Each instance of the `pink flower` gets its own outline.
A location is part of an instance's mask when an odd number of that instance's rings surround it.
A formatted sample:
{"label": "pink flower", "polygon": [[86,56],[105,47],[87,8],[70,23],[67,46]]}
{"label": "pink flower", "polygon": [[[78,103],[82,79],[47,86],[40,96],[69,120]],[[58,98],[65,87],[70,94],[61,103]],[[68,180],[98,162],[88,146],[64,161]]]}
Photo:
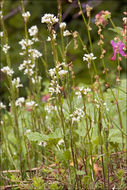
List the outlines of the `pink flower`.
{"label": "pink flower", "polygon": [[51,95],[47,94],[43,96],[42,99],[43,102],[47,102],[50,97],[50,96]]}
{"label": "pink flower", "polygon": [[108,17],[109,19],[111,17],[111,13],[108,11],[102,11],[98,13],[95,17],[95,24],[98,25],[106,26],[106,25],[108,21]]}
{"label": "pink flower", "polygon": [[118,53],[123,56],[126,56],[125,52],[123,50],[124,46],[123,42],[120,41],[116,43],[112,40],[111,42],[113,49],[113,57],[110,59],[114,61],[116,58],[116,54]]}

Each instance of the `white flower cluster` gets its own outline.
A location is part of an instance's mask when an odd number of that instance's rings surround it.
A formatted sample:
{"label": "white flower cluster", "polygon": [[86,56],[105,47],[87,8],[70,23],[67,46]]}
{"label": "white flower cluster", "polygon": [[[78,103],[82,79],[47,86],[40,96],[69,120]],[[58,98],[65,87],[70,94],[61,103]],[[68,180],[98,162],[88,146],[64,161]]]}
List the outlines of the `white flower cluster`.
{"label": "white flower cluster", "polygon": [[6,45],[3,45],[2,51],[3,50],[6,55],[8,51],[9,48],[10,50],[10,46],[8,44],[4,44]]}
{"label": "white flower cluster", "polygon": [[96,102],[96,107],[99,108],[102,106],[102,108],[105,107],[106,111],[109,111],[109,108],[108,108],[106,103],[105,102],[104,103],[102,99],[102,101],[100,100],[102,102],[100,102],[96,99],[94,99],[95,104]]}
{"label": "white flower cluster", "polygon": [[96,59],[96,56],[95,58],[93,53],[89,53],[91,54],[84,54],[83,59],[83,61],[87,61],[88,63],[88,68],[90,68],[91,62],[91,61]]}
{"label": "white flower cluster", "polygon": [[45,23],[51,25],[52,25],[58,22],[59,20],[57,17],[52,14],[45,14],[41,19],[41,23]]}
{"label": "white flower cluster", "polygon": [[20,46],[21,44],[22,50],[26,50],[26,48],[32,45],[33,45],[33,41],[29,39],[28,40],[24,39],[23,39],[19,42]]}
{"label": "white flower cluster", "polygon": [[72,118],[72,123],[77,122],[81,120],[81,118],[83,118],[85,114],[83,110],[79,108],[75,108],[77,109],[72,113],[74,114],[70,114],[71,120]]}
{"label": "white flower cluster", "polygon": [[53,104],[47,104],[45,108],[45,112],[46,111],[49,113],[53,112],[51,111],[56,111],[57,109],[57,107],[52,105]]}
{"label": "white flower cluster", "polygon": [[65,22],[61,22],[60,25],[59,25],[62,30],[64,30],[66,27],[66,23]]}
{"label": "white flower cluster", "polygon": [[66,29],[63,33],[64,38],[66,36],[70,36],[72,34],[67,30]]}
{"label": "white flower cluster", "polygon": [[0,104],[0,109],[5,109],[6,107],[1,101]]}
{"label": "white flower cluster", "polygon": [[24,70],[24,74],[30,76],[32,76],[34,73],[33,69],[35,66],[35,64],[33,64],[32,65],[31,60],[24,60],[22,64],[20,64],[19,69],[20,70]]}
{"label": "white flower cluster", "polygon": [[22,107],[23,103],[24,105],[25,99],[24,97],[21,97],[17,99],[15,103],[16,105],[17,106]]}
{"label": "white flower cluster", "polygon": [[17,88],[22,87],[24,86],[21,84],[20,83],[20,78],[18,77],[12,80],[12,85]]}
{"label": "white flower cluster", "polygon": [[28,21],[28,20],[30,16],[30,12],[28,11],[24,13],[22,13],[22,17],[23,17],[25,22]]}
{"label": "white flower cluster", "polygon": [[83,61],[88,61],[88,62],[92,60],[95,60],[97,58],[95,57],[94,57],[93,53],[89,53],[91,54],[84,54],[83,59]]}
{"label": "white flower cluster", "polygon": [[49,91],[51,94],[52,96],[55,92],[57,94],[61,93],[61,89],[60,91],[61,88],[58,83],[57,80],[57,75],[56,77],[57,74],[56,73],[58,72],[59,77],[62,78],[68,73],[68,71],[63,69],[62,67],[66,68],[67,66],[64,62],[62,63],[57,65],[56,68],[50,69],[49,71],[49,75],[50,75],[52,79],[50,84]]}
{"label": "white flower cluster", "polygon": [[51,80],[50,87],[49,86],[49,91],[51,94],[52,96],[55,92],[57,94],[61,93],[60,87],[57,81],[58,80]]}
{"label": "white flower cluster", "polygon": [[56,69],[57,68],[58,69],[58,73],[60,77],[63,77],[69,72],[61,67],[63,67],[66,68],[67,66],[65,62],[60,63],[62,64],[57,65],[56,68],[55,68],[49,70],[49,73],[52,78],[56,78]]}
{"label": "white flower cluster", "polygon": [[83,97],[81,96],[84,95],[85,95],[89,92],[91,92],[91,89],[89,88],[79,87],[78,91],[75,93],[78,97],[79,98]]}
{"label": "white flower cluster", "polygon": [[31,37],[32,36],[36,36],[38,32],[38,29],[36,25],[34,26],[33,26],[29,29],[28,30],[28,31]]}
{"label": "white flower cluster", "polygon": [[[53,36],[54,41],[56,39],[56,35],[58,34],[54,33]],[[51,41],[51,37],[48,36],[47,41]]]}
{"label": "white flower cluster", "polygon": [[41,54],[37,49],[29,49],[28,52],[29,52],[28,56],[30,57],[32,54],[32,57],[34,60],[42,56],[42,52]]}
{"label": "white flower cluster", "polygon": [[40,83],[42,79],[42,77],[40,76],[35,76],[35,78],[32,78],[32,83],[35,84]]}
{"label": "white flower cluster", "polygon": [[28,109],[32,109],[38,106],[38,104],[34,101],[28,101],[30,102],[26,102],[26,104],[25,104]]}
{"label": "white flower cluster", "polygon": [[7,66],[6,66],[2,68],[1,71],[6,74],[10,76],[12,76],[14,72],[12,69]]}

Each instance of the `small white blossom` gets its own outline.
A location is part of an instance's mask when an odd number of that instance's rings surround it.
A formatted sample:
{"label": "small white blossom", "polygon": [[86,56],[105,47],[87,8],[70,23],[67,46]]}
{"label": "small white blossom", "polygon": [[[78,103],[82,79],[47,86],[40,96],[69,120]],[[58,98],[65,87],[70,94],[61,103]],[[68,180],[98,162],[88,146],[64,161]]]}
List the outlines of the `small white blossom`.
{"label": "small white blossom", "polygon": [[17,99],[15,103],[16,105],[17,106],[21,107],[24,103],[25,102],[25,98],[23,97],[21,97]]}
{"label": "small white blossom", "polygon": [[27,68],[24,70],[24,74],[27,75],[31,76],[35,73],[34,72],[31,68]]}
{"label": "small white blossom", "polygon": [[33,84],[38,83],[40,83],[42,79],[42,77],[40,76],[35,76],[35,78],[32,78],[32,82]]}
{"label": "small white blossom", "polygon": [[53,112],[51,111],[56,111],[57,110],[56,106],[51,105],[53,104],[48,104],[47,106],[46,104],[45,111],[47,111],[49,113]]}
{"label": "small white blossom", "polygon": [[63,32],[63,36],[65,36],[63,37],[71,35],[71,33],[67,30]]}
{"label": "small white blossom", "polygon": [[24,39],[22,39],[19,43],[24,51],[26,48],[27,47],[33,45],[33,41],[29,39],[28,40]]}
{"label": "small white blossom", "polygon": [[40,146],[44,146],[44,148],[47,144],[47,142],[41,141],[41,142],[37,144]]}
{"label": "small white blossom", "polygon": [[34,36],[37,35],[38,31],[38,29],[36,25],[34,26],[33,26],[29,29],[28,29],[30,36]]}
{"label": "small white blossom", "polygon": [[52,69],[50,69],[49,72],[50,76],[53,77],[56,75],[56,69],[54,68]]}
{"label": "small white blossom", "polygon": [[5,109],[6,107],[1,101],[0,104],[0,109]]}
{"label": "small white blossom", "polygon": [[4,122],[1,120],[0,119],[0,123],[2,126]]}
{"label": "small white blossom", "polygon": [[3,33],[4,35],[3,31],[1,32],[0,33],[0,37],[3,37]]}
{"label": "small white blossom", "polygon": [[38,106],[38,103],[37,105],[35,101],[29,101],[31,102],[26,102],[25,106],[26,104],[26,108],[27,107],[30,109],[32,109]]}
{"label": "small white blossom", "polygon": [[20,82],[20,78],[18,76],[17,78],[12,80],[12,85],[16,87],[16,88],[23,87],[22,83],[21,85]]}
{"label": "small white blossom", "polygon": [[83,61],[88,61],[95,60],[97,58],[95,57],[94,57],[93,53],[89,53],[91,54],[84,54],[83,59]]}
{"label": "small white blossom", "polygon": [[79,87],[78,91],[75,93],[78,97],[79,98],[83,97],[81,96],[84,95],[85,95],[89,92],[91,92],[91,89],[89,88]]}
{"label": "small white blossom", "polygon": [[58,70],[58,74],[62,77],[66,75],[68,71],[64,70],[60,70],[59,72]]}
{"label": "small white blossom", "polygon": [[58,22],[59,20],[57,17],[52,14],[45,14],[41,19],[41,23],[44,23],[52,25]]}
{"label": "small white blossom", "polygon": [[51,41],[51,39],[48,35],[47,41]]}
{"label": "small white blossom", "polygon": [[81,120],[81,118],[83,118],[85,114],[84,113],[82,109],[78,108],[76,108],[76,110],[72,113],[74,114],[70,114],[71,120],[72,118],[72,123],[77,122]]}
{"label": "small white blossom", "polygon": [[10,45],[9,47],[8,44],[5,44],[2,49],[6,55],[7,51],[8,53],[8,49],[10,49]]}
{"label": "small white blossom", "polygon": [[27,129],[26,132],[26,133],[30,133],[31,131],[31,129]]}
{"label": "small white blossom", "polygon": [[7,66],[6,66],[2,68],[1,71],[6,74],[10,76],[12,76],[14,72],[12,69]]}
{"label": "small white blossom", "polygon": [[[19,69],[19,70],[23,70],[24,69],[32,66],[31,62],[31,60],[24,60],[22,64],[20,64]],[[32,67],[32,68],[33,68],[34,67]]]}
{"label": "small white blossom", "polygon": [[36,42],[40,40],[36,37],[33,37],[32,40],[34,42]]}
{"label": "small white blossom", "polygon": [[94,57],[93,53],[89,53],[91,54],[84,54],[83,59],[83,61],[87,61],[88,63],[88,68],[90,68],[91,62],[91,61],[96,59],[96,57]]}
{"label": "small white blossom", "polygon": [[22,17],[23,17],[25,22],[29,19],[30,15],[30,12],[28,11],[24,13],[22,13]]}
{"label": "small white blossom", "polygon": [[[36,58],[38,58],[42,56],[42,52],[41,54],[37,49],[29,49],[28,52],[31,53],[35,61]],[[30,57],[30,54],[29,55]]]}
{"label": "small white blossom", "polygon": [[66,28],[66,24],[67,23],[63,22],[61,23],[60,24],[60,28],[64,30]]}

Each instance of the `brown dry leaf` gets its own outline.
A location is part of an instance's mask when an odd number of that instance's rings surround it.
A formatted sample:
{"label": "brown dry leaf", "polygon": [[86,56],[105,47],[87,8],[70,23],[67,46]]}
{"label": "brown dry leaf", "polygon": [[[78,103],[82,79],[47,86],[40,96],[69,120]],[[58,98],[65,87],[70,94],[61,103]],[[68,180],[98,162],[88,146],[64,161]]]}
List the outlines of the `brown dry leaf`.
{"label": "brown dry leaf", "polygon": [[98,164],[95,163],[94,166],[95,175],[98,177],[101,177],[102,168],[99,167]]}

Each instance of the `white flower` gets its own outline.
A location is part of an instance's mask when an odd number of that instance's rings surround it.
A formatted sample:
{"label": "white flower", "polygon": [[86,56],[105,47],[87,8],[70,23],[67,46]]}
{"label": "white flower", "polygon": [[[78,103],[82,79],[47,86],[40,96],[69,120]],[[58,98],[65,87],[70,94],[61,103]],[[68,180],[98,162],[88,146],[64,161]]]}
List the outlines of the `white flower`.
{"label": "white flower", "polygon": [[51,41],[51,39],[48,35],[47,41]]}
{"label": "white flower", "polygon": [[89,53],[91,54],[84,54],[83,59],[83,61],[87,61],[88,63],[88,68],[90,68],[91,62],[91,61],[96,59],[96,57],[94,57],[93,53]]}
{"label": "white flower", "polygon": [[35,103],[37,102],[33,101],[29,101],[31,102],[26,102],[25,106],[26,104],[26,108],[27,107],[32,109],[33,108],[37,107],[39,105]]}
{"label": "white flower", "polygon": [[9,47],[8,44],[5,44],[2,49],[6,55],[7,51],[8,53],[8,49],[10,49],[10,45]]}
{"label": "white flower", "polygon": [[64,30],[66,28],[66,24],[67,23],[63,22],[61,23],[60,24],[60,28]]}
{"label": "white flower", "polygon": [[26,133],[30,133],[31,131],[31,129],[27,129],[26,132]]}
{"label": "white flower", "polygon": [[27,68],[24,70],[24,74],[27,75],[31,76],[35,73],[34,72],[31,68]]}
{"label": "white flower", "polygon": [[24,39],[22,39],[19,43],[22,47],[23,50],[27,49],[25,48],[32,45],[33,45],[33,41],[29,39],[28,40]]}
{"label": "white flower", "polygon": [[64,70],[60,70],[59,72],[58,70],[58,73],[61,77],[66,75],[68,71]]}
{"label": "white flower", "polygon": [[3,67],[1,70],[2,72],[8,74],[6,75],[12,76],[12,75],[14,72],[12,69],[7,66]]}
{"label": "white flower", "polygon": [[50,76],[53,77],[56,75],[56,69],[54,68],[52,69],[50,69],[49,72]]}
{"label": "white flower", "polygon": [[6,107],[1,101],[0,104],[0,109],[5,109]]}
{"label": "white flower", "polygon": [[42,79],[42,77],[40,76],[35,76],[35,78],[32,78],[32,82],[33,84],[38,83],[40,83]]}
{"label": "white flower", "polygon": [[79,98],[83,97],[82,96],[82,95],[86,95],[87,93],[91,91],[91,89],[89,88],[79,87],[78,91],[75,93],[78,97]]}
{"label": "white flower", "polygon": [[40,40],[36,37],[33,37],[32,40],[34,42],[36,42]]}
{"label": "white flower", "polygon": [[45,111],[47,111],[49,113],[53,112],[51,111],[56,111],[57,110],[56,106],[51,105],[53,104],[48,104],[47,106],[46,104]]}
{"label": "white flower", "polygon": [[[54,32],[53,37],[54,41],[56,38],[56,34]],[[48,36],[47,41],[51,41],[51,37]]]}
{"label": "white flower", "polygon": [[95,57],[94,57],[93,53],[89,53],[91,54],[84,54],[83,59],[83,61],[88,61],[88,62],[92,60],[95,60],[97,58]]}
{"label": "white flower", "polygon": [[3,37],[3,32],[4,31],[0,32],[0,37]]}
{"label": "white flower", "polygon": [[41,19],[41,23],[44,23],[52,25],[58,22],[59,20],[57,17],[52,14],[45,14]]}
{"label": "white flower", "polygon": [[85,114],[84,113],[82,109],[78,108],[76,108],[76,110],[72,113],[74,114],[70,114],[70,116],[72,119],[72,123],[74,123],[76,121],[77,122],[81,120],[81,118],[83,118]]}
{"label": "white flower", "polygon": [[29,19],[30,15],[30,12],[28,11],[24,13],[22,13],[22,17],[23,17],[25,22]]}
{"label": "white flower", "polygon": [[37,35],[38,31],[38,29],[36,25],[34,26],[32,26],[29,30],[28,29],[30,36],[34,36]]}
{"label": "white flower", "polygon": [[[29,49],[28,52],[31,53],[35,61],[36,58],[38,58],[42,56],[42,52],[41,54],[37,49]],[[30,54],[29,55],[30,57]]]}
{"label": "white flower", "polygon": [[63,32],[63,36],[68,36],[72,34],[67,30]]}
{"label": "white flower", "polygon": [[17,107],[18,106],[21,107],[25,101],[25,98],[23,97],[21,97],[17,99],[15,103]]}
{"label": "white flower", "polygon": [[16,88],[23,87],[22,83],[21,85],[20,82],[20,78],[18,76],[17,78],[12,80],[12,85],[16,87]]}

